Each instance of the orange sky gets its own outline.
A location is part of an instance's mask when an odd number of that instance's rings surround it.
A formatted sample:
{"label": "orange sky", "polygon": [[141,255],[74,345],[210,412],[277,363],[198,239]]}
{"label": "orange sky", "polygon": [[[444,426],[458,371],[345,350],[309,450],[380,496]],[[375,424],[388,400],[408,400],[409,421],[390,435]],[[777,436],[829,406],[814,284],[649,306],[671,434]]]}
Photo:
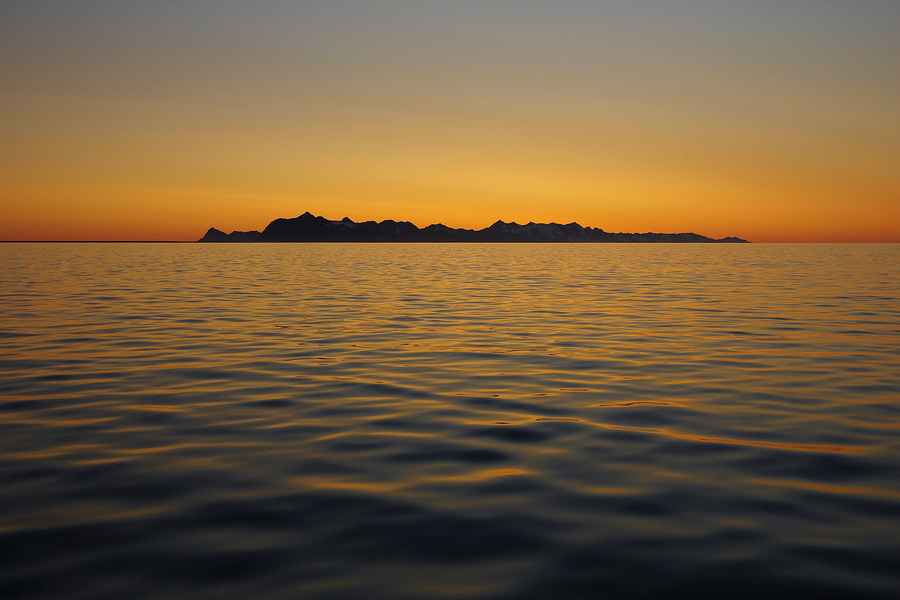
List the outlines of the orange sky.
{"label": "orange sky", "polygon": [[715,237],[734,235],[757,241],[900,241],[900,4],[864,0],[850,8],[806,0],[784,7],[763,2],[741,8],[718,2],[545,2],[338,2],[332,3],[238,2],[29,2],[7,0],[0,9],[0,240],[195,240],[211,225],[226,231],[260,229],[273,219],[309,212],[335,219],[408,219],[421,226],[436,222],[480,229],[496,220],[577,222],[611,231],[695,232]]}

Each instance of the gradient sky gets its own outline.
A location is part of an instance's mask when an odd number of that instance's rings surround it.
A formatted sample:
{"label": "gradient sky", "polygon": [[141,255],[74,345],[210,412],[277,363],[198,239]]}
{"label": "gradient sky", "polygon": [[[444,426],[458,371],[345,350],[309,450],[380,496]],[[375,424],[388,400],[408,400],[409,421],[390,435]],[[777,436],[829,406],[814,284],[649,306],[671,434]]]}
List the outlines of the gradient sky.
{"label": "gradient sky", "polygon": [[691,231],[716,237],[735,235],[757,241],[900,241],[900,3],[895,0],[693,1],[380,1],[2,0],[0,9],[0,240],[193,240],[213,226],[226,231],[260,229],[273,219],[310,212],[334,219],[409,219],[421,227],[437,221],[455,227],[483,228],[496,220],[575,222],[614,231]]}

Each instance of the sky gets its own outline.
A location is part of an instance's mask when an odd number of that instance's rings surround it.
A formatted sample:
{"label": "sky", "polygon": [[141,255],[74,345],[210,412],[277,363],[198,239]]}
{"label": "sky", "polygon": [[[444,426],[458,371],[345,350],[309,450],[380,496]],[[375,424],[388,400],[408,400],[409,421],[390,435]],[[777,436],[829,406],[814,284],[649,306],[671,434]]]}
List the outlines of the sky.
{"label": "sky", "polygon": [[357,1],[119,0],[3,0],[0,4],[0,240],[198,240],[210,226],[226,231],[262,229],[273,219],[309,212],[332,219],[409,220],[421,227],[438,222],[454,227],[483,228],[496,221],[578,223],[614,232],[694,232],[714,237],[737,236],[760,242],[900,242],[900,3],[895,0],[600,1],[473,0]]}

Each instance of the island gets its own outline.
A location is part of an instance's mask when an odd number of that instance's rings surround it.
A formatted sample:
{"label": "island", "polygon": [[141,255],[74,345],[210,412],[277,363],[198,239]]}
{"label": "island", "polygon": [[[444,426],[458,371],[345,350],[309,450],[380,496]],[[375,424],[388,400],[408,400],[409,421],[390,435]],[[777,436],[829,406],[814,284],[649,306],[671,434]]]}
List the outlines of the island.
{"label": "island", "polygon": [[694,233],[610,233],[598,228],[584,227],[576,223],[563,224],[530,222],[524,225],[499,221],[486,228],[477,230],[448,227],[442,224],[433,224],[421,229],[411,222],[394,220],[355,222],[346,217],[338,221],[331,220],[307,212],[295,218],[279,218],[273,221],[262,231],[235,231],[227,233],[211,227],[199,241],[204,242],[446,242],[581,243],[623,242],[628,243],[750,243],[738,237],[715,239]]}

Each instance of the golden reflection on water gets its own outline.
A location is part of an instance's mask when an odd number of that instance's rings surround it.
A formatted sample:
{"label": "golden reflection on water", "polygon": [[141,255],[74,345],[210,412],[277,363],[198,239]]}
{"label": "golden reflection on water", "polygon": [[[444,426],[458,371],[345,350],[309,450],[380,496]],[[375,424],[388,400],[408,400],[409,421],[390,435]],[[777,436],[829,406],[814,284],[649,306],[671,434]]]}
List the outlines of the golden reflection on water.
{"label": "golden reflection on water", "polygon": [[900,499],[900,492],[872,487],[849,486],[839,485],[828,485],[798,480],[785,481],[783,480],[774,480],[758,479],[751,482],[756,484],[794,488],[800,488],[824,492],[831,494],[843,494],[852,496],[875,497],[881,497],[895,499]]}
{"label": "golden reflection on water", "polygon": [[736,580],[757,597],[800,597],[835,591],[845,597],[896,597],[900,531],[900,356],[900,289],[897,246],[431,245],[378,244],[190,245],[23,245],[3,244],[2,386],[0,394],[1,543],[15,550],[0,576],[26,589],[36,578],[83,591],[87,598],[151,588],[146,597],[469,598],[594,598],[597,589],[614,590],[609,597],[721,597]]}

